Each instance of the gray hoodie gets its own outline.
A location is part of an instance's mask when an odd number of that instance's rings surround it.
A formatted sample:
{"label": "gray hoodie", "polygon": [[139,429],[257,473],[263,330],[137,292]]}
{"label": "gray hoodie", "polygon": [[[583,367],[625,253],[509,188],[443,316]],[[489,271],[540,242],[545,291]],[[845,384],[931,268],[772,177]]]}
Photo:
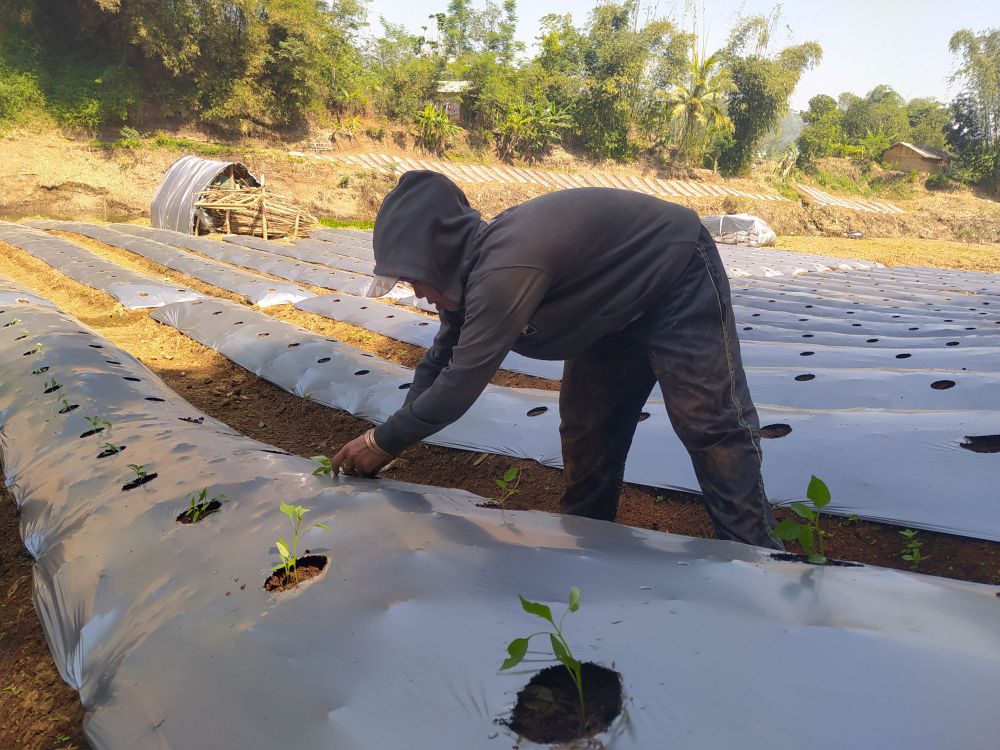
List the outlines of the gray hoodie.
{"label": "gray hoodie", "polygon": [[458,187],[447,178],[434,172],[407,172],[387,196],[377,216],[373,239],[377,274],[426,283],[462,305],[457,312],[440,311],[440,331],[416,371],[402,408],[375,430],[376,441],[394,455],[459,419],[474,403],[511,350],[536,359],[570,359],[601,338],[619,330],[643,314],[666,293],[692,257],[702,227],[697,214],[687,208],[635,192],[601,188],[569,189],[548,194],[508,209],[486,224]]}

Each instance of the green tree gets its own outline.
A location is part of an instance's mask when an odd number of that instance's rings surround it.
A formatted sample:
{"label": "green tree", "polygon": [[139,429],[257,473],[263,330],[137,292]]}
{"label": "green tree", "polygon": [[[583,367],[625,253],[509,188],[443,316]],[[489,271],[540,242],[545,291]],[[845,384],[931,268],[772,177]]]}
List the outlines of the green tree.
{"label": "green tree", "polygon": [[805,125],[797,141],[799,154],[798,161],[801,167],[823,156],[838,155],[844,142],[843,121],[843,112],[834,98],[830,96],[821,94],[813,97],[809,100],[809,108],[802,115]]}
{"label": "green tree", "polygon": [[932,98],[916,98],[909,101],[906,105],[906,113],[909,126],[909,133],[908,140],[916,144],[928,146],[942,150],[947,148],[946,132],[950,117],[949,107]]}
{"label": "green tree", "polygon": [[958,31],[951,38],[949,46],[951,53],[960,59],[952,80],[962,85],[962,92],[952,104],[952,122],[949,129],[948,140],[959,156],[961,165],[969,178],[981,184],[995,194],[1000,195],[1000,29],[991,29],[977,34],[969,30]]}
{"label": "green tree", "polygon": [[713,131],[733,131],[734,127],[725,110],[725,97],[734,87],[728,71],[722,67],[722,58],[718,53],[700,58],[696,50],[692,50],[690,64],[685,76],[670,92],[671,116],[678,125],[677,157],[683,162],[695,164],[699,163],[704,154],[708,134]]}
{"label": "green tree", "polygon": [[749,170],[760,142],[774,127],[788,110],[788,101],[803,72],[817,64],[823,55],[819,43],[810,42],[788,47],[770,57],[767,52],[773,28],[778,19],[777,13],[769,17],[755,17],[744,20],[733,29],[725,52],[731,72],[734,88],[728,99],[728,114],[734,125],[732,143],[720,155],[720,167],[726,174],[743,174]]}

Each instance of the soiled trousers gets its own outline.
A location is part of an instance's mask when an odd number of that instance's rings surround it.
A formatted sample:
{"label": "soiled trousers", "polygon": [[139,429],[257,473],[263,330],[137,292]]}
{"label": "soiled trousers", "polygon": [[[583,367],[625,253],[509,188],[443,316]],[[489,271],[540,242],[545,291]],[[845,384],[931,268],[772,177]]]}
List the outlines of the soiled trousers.
{"label": "soiled trousers", "polygon": [[774,549],[784,548],[773,532],[775,521],[762,484],[759,420],[748,389],[734,320],[728,279],[715,243],[704,228],[691,261],[660,303],[621,331],[601,340],[565,364],[560,397],[561,435],[565,483],[562,512],[605,520],[615,520],[626,460],[640,415],[657,381],[660,385],[670,422],[690,456],[717,537]]}

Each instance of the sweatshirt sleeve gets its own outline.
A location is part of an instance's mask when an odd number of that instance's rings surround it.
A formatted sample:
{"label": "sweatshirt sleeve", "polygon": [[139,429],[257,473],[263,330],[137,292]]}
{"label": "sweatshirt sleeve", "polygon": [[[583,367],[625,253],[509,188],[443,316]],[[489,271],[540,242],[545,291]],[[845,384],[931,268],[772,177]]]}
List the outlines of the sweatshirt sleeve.
{"label": "sweatshirt sleeve", "polygon": [[391,453],[396,454],[456,421],[468,410],[481,394],[537,309],[549,286],[549,275],[535,268],[516,267],[492,270],[466,290],[466,313],[448,365],[425,390],[408,402],[375,431],[375,438],[380,446]]}
{"label": "sweatshirt sleeve", "polygon": [[404,406],[409,405],[433,384],[440,373],[450,362],[454,348],[458,342],[465,316],[464,311],[451,312],[442,310],[439,315],[440,326],[432,344],[414,371],[413,381],[406,393]]}

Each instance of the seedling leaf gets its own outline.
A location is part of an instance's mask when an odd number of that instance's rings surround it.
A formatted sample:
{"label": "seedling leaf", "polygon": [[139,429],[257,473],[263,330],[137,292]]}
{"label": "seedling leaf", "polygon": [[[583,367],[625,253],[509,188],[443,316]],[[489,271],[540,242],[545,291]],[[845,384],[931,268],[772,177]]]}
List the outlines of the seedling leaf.
{"label": "seedling leaf", "polygon": [[789,518],[783,520],[775,527],[774,531],[777,536],[785,541],[790,540],[797,539],[799,535],[799,529],[803,526],[793,519]]}
{"label": "seedling leaf", "polygon": [[525,612],[547,620],[550,624],[555,625],[552,616],[550,608],[546,605],[530,601],[519,595],[522,607]]}
{"label": "seedling leaf", "polygon": [[803,503],[799,502],[792,503],[791,508],[798,516],[807,520],[813,520],[815,517],[815,512]]}
{"label": "seedling leaf", "polygon": [[574,586],[570,588],[569,603],[569,611],[574,612],[578,611],[580,604],[580,591],[578,587]]}
{"label": "seedling leaf", "polygon": [[330,527],[328,525],[321,523],[317,523],[313,525],[313,527],[317,527],[327,531],[331,531]]}
{"label": "seedling leaf", "polygon": [[813,503],[816,507],[820,509],[828,505],[831,501],[831,494],[825,482],[813,475],[807,489],[807,496]]}
{"label": "seedling leaf", "polygon": [[276,546],[280,556],[284,559],[287,559],[291,557],[291,553],[287,544],[284,539],[278,539],[276,542]]}
{"label": "seedling leaf", "polygon": [[527,638],[516,638],[508,645],[507,650],[509,655],[500,668],[501,671],[508,669],[520,663],[523,659],[527,652],[529,641]]}
{"label": "seedling leaf", "polygon": [[512,482],[517,478],[519,471],[516,467],[512,467],[507,469],[507,470],[503,476],[503,481],[508,484]]}

